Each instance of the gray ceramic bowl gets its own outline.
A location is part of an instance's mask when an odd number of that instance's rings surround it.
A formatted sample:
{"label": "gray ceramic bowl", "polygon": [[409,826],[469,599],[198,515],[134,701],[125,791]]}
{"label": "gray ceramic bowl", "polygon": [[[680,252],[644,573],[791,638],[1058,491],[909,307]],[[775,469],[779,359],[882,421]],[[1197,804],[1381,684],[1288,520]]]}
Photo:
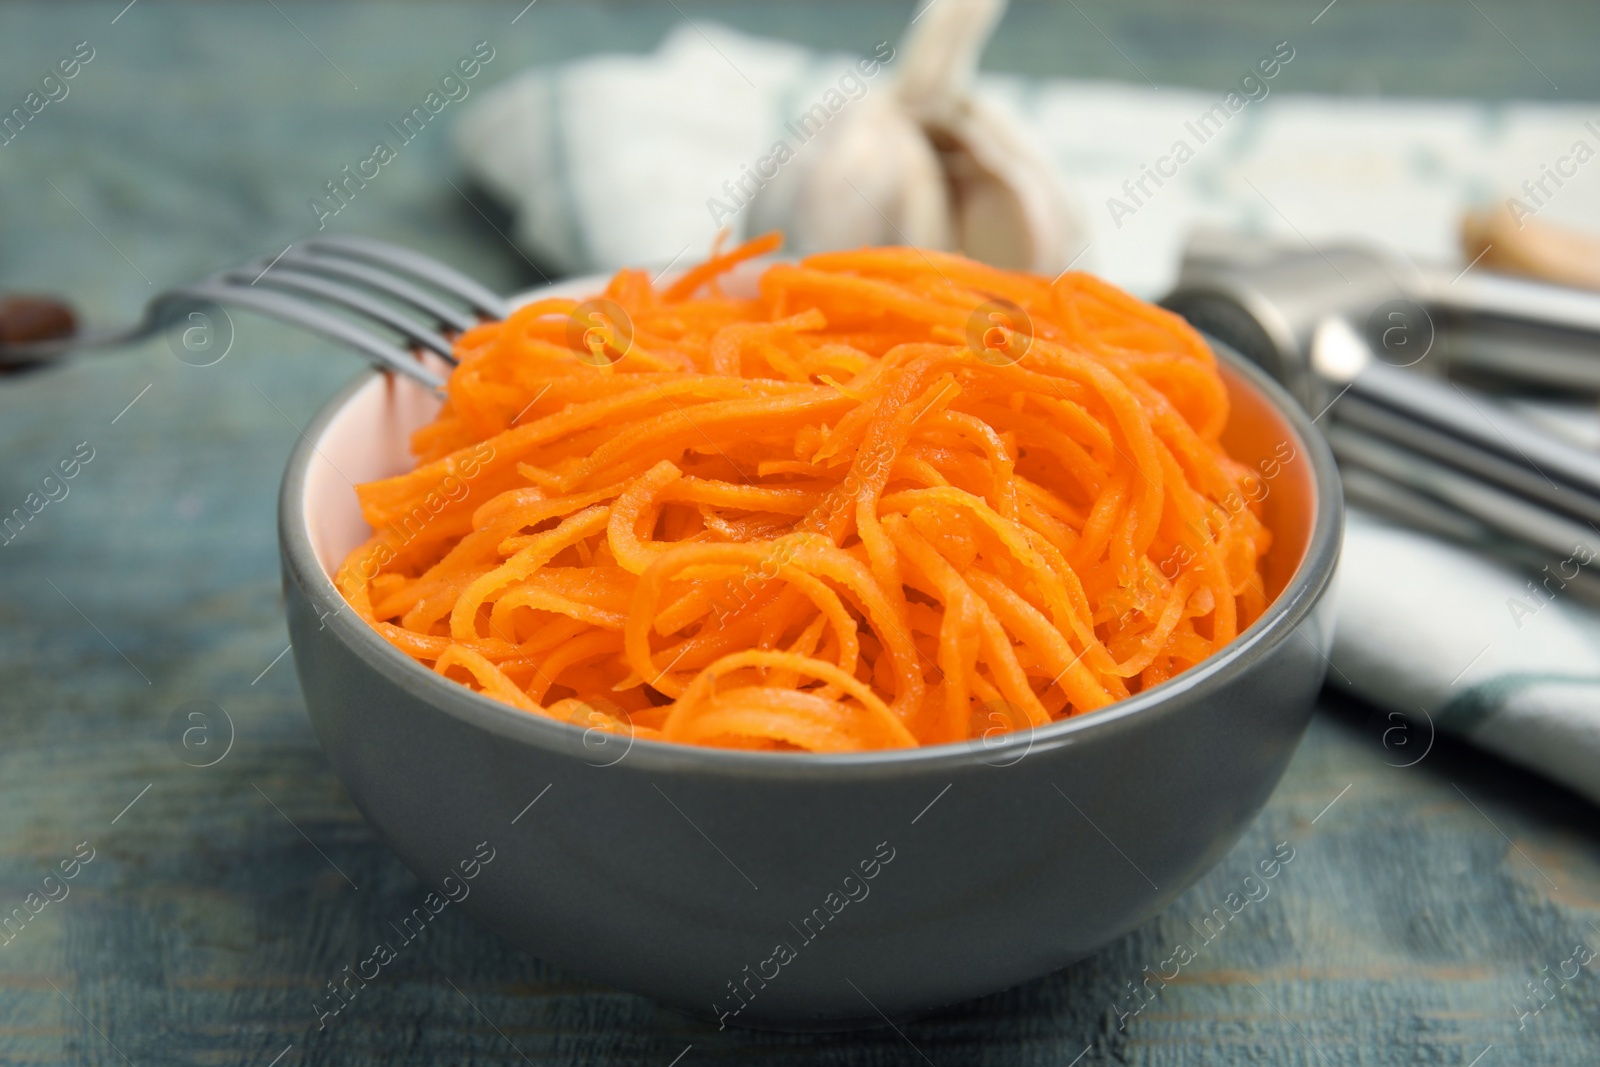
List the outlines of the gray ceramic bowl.
{"label": "gray ceramic bowl", "polygon": [[1027,734],[913,750],[834,756],[753,754],[610,738],[509,708],[441,678],[396,650],[347,609],[328,576],[366,533],[349,484],[407,470],[406,433],[430,419],[436,402],[412,384],[368,373],[324,407],[293,453],[281,490],[280,532],[293,654],[316,733],[358,808],[420,878],[516,944],[573,972],[730,1025],[807,1029],[873,1025],[1001,989],[1066,966],[1159,913],[1229,850],[1271,794],[1307,723],[1324,674],[1343,506],[1330,452],[1298,407],[1258,370],[1225,351],[1221,360],[1235,410],[1227,441],[1235,457],[1265,465],[1267,517],[1277,536],[1265,572],[1275,598],[1266,614],[1219,654],[1171,681],[1110,708]]}

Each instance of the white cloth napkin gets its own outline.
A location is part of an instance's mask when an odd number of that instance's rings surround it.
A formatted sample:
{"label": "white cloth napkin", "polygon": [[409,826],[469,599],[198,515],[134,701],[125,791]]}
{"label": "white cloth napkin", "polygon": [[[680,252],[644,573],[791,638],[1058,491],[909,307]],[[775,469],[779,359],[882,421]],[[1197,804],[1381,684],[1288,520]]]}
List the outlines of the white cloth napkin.
{"label": "white cloth napkin", "polygon": [[[1583,139],[1600,149],[1600,139],[1585,127],[1594,106],[1332,98],[1294,94],[1296,42],[1261,41],[1259,58],[1242,66],[1233,95],[1081,81],[980,76],[977,93],[1029,131],[1088,230],[1089,246],[1078,264],[1147,297],[1158,297],[1174,280],[1183,240],[1196,224],[1310,240],[1362,240],[1432,261],[1456,261],[1456,224],[1463,206],[1512,193]],[[715,210],[746,169],[756,167],[794,122],[880,45],[863,41],[857,56],[820,54],[702,23],[670,34],[652,56],[597,56],[524,73],[470,104],[455,132],[466,167],[517,210],[516,238],[532,253],[568,273],[665,263],[703,252],[726,223],[742,235],[783,220]],[[1600,614],[1565,595],[1535,603],[1520,573],[1441,541],[1352,512],[1346,536],[1331,684],[1350,688],[1381,707],[1422,718],[1600,800]],[[1568,182],[1539,209],[1541,220],[1579,223],[1600,217],[1599,173]],[[842,97],[840,113],[888,87],[885,68]],[[1133,202],[1126,186],[1156,166],[1177,172]],[[1164,163],[1180,139],[1191,146],[1192,158]],[[1392,746],[1390,762],[1406,762],[1423,749]],[[1193,131],[1201,116],[1217,114],[1204,140]],[[1425,746],[1429,728],[1413,725],[1408,743]],[[1507,607],[1513,598],[1539,610],[1529,615]]]}
{"label": "white cloth napkin", "polygon": [[[1530,585],[1531,575],[1496,563],[1470,551],[1353,510],[1349,514],[1340,567],[1337,626],[1328,685],[1348,688],[1371,702],[1409,717],[1375,725],[1389,763],[1402,767],[1424,759],[1435,729],[1463,737],[1516,763],[1543,773],[1600,803],[1600,614],[1562,589],[1560,561],[1553,561],[1554,579]],[[1564,569],[1569,576],[1585,557],[1585,551]],[[1588,548],[1600,547],[1600,535]]]}

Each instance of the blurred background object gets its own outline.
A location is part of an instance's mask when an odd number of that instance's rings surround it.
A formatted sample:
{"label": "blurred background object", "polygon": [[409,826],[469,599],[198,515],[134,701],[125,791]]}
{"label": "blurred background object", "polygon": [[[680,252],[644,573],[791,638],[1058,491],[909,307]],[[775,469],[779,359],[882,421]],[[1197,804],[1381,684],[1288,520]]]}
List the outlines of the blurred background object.
{"label": "blurred background object", "polygon": [[1004,0],[938,0],[917,9],[907,30],[860,46],[856,55],[814,54],[786,42],[753,38],[716,24],[681,26],[649,57],[604,55],[527,71],[467,107],[457,137],[465,167],[514,212],[514,232],[527,251],[568,271],[610,270],[626,264],[664,264],[711,243],[724,228],[738,238],[781,229],[792,253],[893,243],[958,251],[1002,265],[1056,274],[1080,255],[1086,240],[1065,185],[1006,103],[973,92],[979,57],[1005,10]]}
{"label": "blurred background object", "polygon": [[75,319],[69,308],[50,298],[34,296],[12,296],[0,298],[0,345],[13,345],[71,335],[76,329]]}
{"label": "blurred background object", "polygon": [[822,130],[815,151],[797,154],[796,167],[776,173],[770,187],[763,187],[752,209],[749,230],[784,230],[800,253],[875,244],[905,244],[958,252],[998,266],[1055,275],[1080,257],[1087,242],[1078,207],[1070,203],[1062,178],[1036,147],[1037,139],[1005,106],[974,92],[979,60],[1006,8],[1005,0],[923,0],[893,61],[888,88]]}
{"label": "blurred background object", "polygon": [[[1464,209],[1541,178],[1540,162],[1563,160],[1590,118],[1573,89],[1558,93],[1543,63],[1524,62],[1524,94],[1559,101],[1508,105],[1432,98],[1408,89],[1414,66],[1396,91],[1351,72],[1329,87],[1324,41],[1376,55],[1407,41],[1419,46],[1424,22],[1459,39],[1477,26],[1455,27],[1443,4],[1395,9],[1398,23],[1415,18],[1416,38],[1364,27],[1367,12],[1292,18],[1285,8],[1255,9],[1261,17],[1232,25],[1228,14],[1199,27],[1186,17],[1160,19],[1166,32],[1194,32],[1162,52],[1163,63],[1194,64],[1223,25],[1237,43],[1229,66],[1213,73],[1213,92],[1164,83],[1158,87],[1129,47],[1150,24],[1118,8],[1114,34],[1087,10],[1020,4],[992,30],[999,5],[988,0],[943,0],[918,7],[908,35],[901,25],[846,43],[844,55],[745,32],[749,16],[733,5],[677,25],[654,54],[638,58],[612,53],[534,68],[468,105],[459,140],[465,166],[513,212],[515,236],[533,258],[562,270],[608,269],[627,261],[665,264],[729,224],[740,237],[771,228],[791,228],[798,250],[883,239],[966,249],[999,261],[1019,262],[1016,236],[975,244],[977,232],[1032,230],[1024,260],[1091,269],[1150,298],[1172,286],[1188,233],[1195,225],[1302,244],[1362,240],[1390,254],[1443,265],[1456,262],[1459,219]],[[987,41],[995,62],[1006,53],[1006,30],[1029,29],[1061,44],[1061,59],[1025,78],[1003,73],[967,74]],[[1600,186],[1581,175],[1541,201],[1543,222],[1600,219]],[[1108,46],[1120,70],[1078,60],[1085,38]],[[1461,70],[1432,71],[1468,97]],[[961,203],[986,221],[963,236]],[[1325,90],[1361,84],[1363,92],[1331,97]],[[1406,64],[1426,65],[1429,53],[1407,55]]]}
{"label": "blurred background object", "polygon": [[1480,262],[1486,269],[1524,276],[1555,284],[1600,291],[1600,235],[1530,219],[1530,208],[1514,197],[1508,197],[1503,203],[1467,212],[1462,221],[1462,252],[1469,261]]}

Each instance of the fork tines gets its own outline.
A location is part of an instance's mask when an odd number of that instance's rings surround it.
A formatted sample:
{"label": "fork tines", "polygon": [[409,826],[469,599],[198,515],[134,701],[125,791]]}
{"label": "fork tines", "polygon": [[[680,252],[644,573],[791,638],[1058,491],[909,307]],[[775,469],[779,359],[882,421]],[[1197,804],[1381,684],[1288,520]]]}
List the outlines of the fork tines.
{"label": "fork tines", "polygon": [[276,258],[265,257],[213,274],[197,283],[163,294],[162,303],[175,304],[198,300],[246,307],[292,323],[354,348],[372,362],[440,391],[445,381],[419,361],[415,350],[424,349],[453,364],[451,339],[485,319],[503,319],[510,311],[504,300],[459,271],[419,253],[368,237],[337,236],[314,238],[292,245]]}

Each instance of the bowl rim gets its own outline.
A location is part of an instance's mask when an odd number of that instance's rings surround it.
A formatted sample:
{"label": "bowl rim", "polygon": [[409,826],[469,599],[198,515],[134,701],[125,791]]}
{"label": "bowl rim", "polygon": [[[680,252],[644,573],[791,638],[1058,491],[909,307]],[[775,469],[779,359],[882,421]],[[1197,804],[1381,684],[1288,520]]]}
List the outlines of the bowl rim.
{"label": "bowl rim", "polygon": [[[1288,424],[1311,467],[1312,516],[1305,551],[1292,576],[1261,616],[1220,651],[1159,685],[1088,714],[1009,733],[998,747],[979,739],[908,748],[846,753],[770,753],[630,738],[622,757],[590,766],[632,765],[636,769],[662,773],[718,773],[737,777],[808,778],[820,773],[844,776],[916,773],[975,765],[1008,766],[1026,756],[1107,736],[1174,713],[1244,672],[1300,627],[1332,583],[1340,554],[1344,512],[1342,486],[1330,448],[1303,408],[1265,371],[1222,342],[1206,334],[1205,339],[1220,361],[1265,397],[1273,411]],[[313,605],[329,605],[319,624],[372,669],[437,710],[499,736],[567,757],[586,754],[581,741],[589,733],[575,724],[522,711],[449,680],[407,656],[356,615],[323,570],[312,545],[304,499],[305,480],[324,434],[353,397],[387,372],[369,368],[339,389],[318,411],[294,444],[279,490],[279,539],[285,582],[295,581]],[[1017,746],[1016,737],[1027,742],[1021,755],[1002,763],[992,762],[996,753]],[[1327,651],[1302,632],[1301,636],[1327,661]],[[569,287],[575,279],[548,288]]]}

